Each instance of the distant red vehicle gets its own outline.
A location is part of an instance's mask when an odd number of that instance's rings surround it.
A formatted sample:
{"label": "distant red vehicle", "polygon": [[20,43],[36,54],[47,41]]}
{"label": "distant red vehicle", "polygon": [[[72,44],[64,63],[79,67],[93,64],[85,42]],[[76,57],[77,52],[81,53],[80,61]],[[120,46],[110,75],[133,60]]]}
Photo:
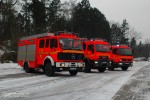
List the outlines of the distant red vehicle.
{"label": "distant red vehicle", "polygon": [[133,54],[132,50],[129,46],[125,45],[114,45],[116,46],[112,46],[111,49],[112,53],[111,58],[112,62],[112,66],[109,67],[109,70],[114,70],[114,68],[122,67],[120,68],[125,71],[129,68],[127,67],[133,66]]}
{"label": "distant red vehicle", "polygon": [[46,33],[30,36],[22,38],[20,40],[18,43],[18,64],[22,67],[24,68],[25,72],[30,73],[28,72],[33,72],[35,68],[42,68],[46,75],[49,76],[53,76],[55,71],[59,71],[58,72],[63,70],[70,71],[68,72],[72,75],[76,75],[80,69],[81,71],[83,67],[84,69],[85,64],[83,61],[84,57],[84,53],[82,49],[82,45],[80,39],[81,38],[78,38],[76,34],[65,33],[63,32],[58,32],[57,34],[51,33]]}
{"label": "distant red vehicle", "polygon": [[85,39],[81,39],[83,40],[83,48],[85,56],[84,63],[85,61],[85,72],[87,73],[91,72],[91,69],[98,69],[99,72],[104,72],[108,66],[111,66],[110,56],[111,56],[110,46],[109,43],[104,40],[100,39],[93,39],[89,40]]}

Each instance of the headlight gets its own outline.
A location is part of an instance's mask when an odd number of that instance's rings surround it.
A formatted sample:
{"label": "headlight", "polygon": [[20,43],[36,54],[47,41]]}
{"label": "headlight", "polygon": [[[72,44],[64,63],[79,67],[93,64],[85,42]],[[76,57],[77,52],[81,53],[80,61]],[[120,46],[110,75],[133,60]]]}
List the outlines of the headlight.
{"label": "headlight", "polygon": [[86,65],[83,63],[81,63],[81,67],[84,67]]}
{"label": "headlight", "polygon": [[95,64],[98,64],[98,61],[95,61]]}
{"label": "headlight", "polygon": [[65,67],[65,63],[60,63],[61,68],[62,67]]}

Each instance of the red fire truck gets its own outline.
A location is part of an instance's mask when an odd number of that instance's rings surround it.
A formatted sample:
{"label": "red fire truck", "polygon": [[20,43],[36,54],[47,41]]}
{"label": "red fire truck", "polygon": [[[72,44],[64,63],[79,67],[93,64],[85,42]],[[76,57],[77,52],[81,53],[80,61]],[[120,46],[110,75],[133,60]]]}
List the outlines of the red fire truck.
{"label": "red fire truck", "polygon": [[83,40],[83,48],[85,56],[84,63],[85,61],[85,72],[87,73],[91,72],[91,69],[98,69],[99,72],[104,72],[108,66],[111,66],[111,63],[110,58],[109,60],[111,54],[110,47],[109,43],[102,39],[95,39],[97,38],[89,40],[85,39],[81,39]]}
{"label": "red fire truck", "polygon": [[111,66],[107,69],[112,70],[114,70],[114,68],[122,67],[120,68],[124,71],[125,71],[129,68],[127,67],[133,66],[133,55],[132,50],[129,46],[125,45],[114,45],[116,46],[112,46],[111,49],[112,53],[111,57],[112,61],[112,66]]}
{"label": "red fire truck", "polygon": [[69,71],[70,75],[74,75],[73,76],[77,74],[80,69],[81,71],[83,67],[84,69],[85,64],[83,61],[84,57],[84,53],[82,49],[82,45],[80,39],[81,38],[78,38],[76,34],[70,33],[60,32],[56,32],[58,33],[46,33],[30,36],[22,38],[20,40],[18,43],[18,64],[22,67],[23,67],[26,73],[28,73],[33,72],[35,68],[42,68],[46,76],[53,76],[55,72],[56,71],[60,71],[64,70]]}

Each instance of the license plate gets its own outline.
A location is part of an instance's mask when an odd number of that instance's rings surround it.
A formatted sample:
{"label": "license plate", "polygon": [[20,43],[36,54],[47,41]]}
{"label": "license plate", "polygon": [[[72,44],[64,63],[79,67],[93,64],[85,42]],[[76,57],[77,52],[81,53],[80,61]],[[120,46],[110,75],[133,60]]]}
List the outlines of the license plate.
{"label": "license plate", "polygon": [[128,64],[130,63],[126,63],[124,64]]}
{"label": "license plate", "polygon": [[76,70],[76,68],[70,68],[70,70]]}

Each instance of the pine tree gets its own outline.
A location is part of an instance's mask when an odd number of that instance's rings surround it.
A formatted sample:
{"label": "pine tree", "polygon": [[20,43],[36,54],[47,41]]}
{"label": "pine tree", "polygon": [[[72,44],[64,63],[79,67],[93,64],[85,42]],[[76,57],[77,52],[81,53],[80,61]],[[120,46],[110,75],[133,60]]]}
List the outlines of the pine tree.
{"label": "pine tree", "polygon": [[120,39],[120,41],[121,39],[120,44],[129,44],[128,41],[129,40],[126,36],[129,32],[129,25],[126,20],[125,18],[122,23],[121,28]]}
{"label": "pine tree", "polygon": [[79,2],[75,8],[73,15],[72,24],[73,22],[72,27],[73,25],[73,31],[77,32],[82,37],[92,38],[95,37],[107,38],[108,40],[107,35],[110,36],[107,34],[110,34],[110,27],[108,22],[103,14],[96,8],[92,8],[90,5],[89,0],[81,0],[83,1]]}
{"label": "pine tree", "polygon": [[135,49],[136,47],[136,41],[134,37],[131,39],[130,46]]}
{"label": "pine tree", "polygon": [[38,0],[32,0],[32,2],[30,6],[30,7],[32,14],[34,29],[34,33],[37,34],[42,33],[46,31],[46,15],[45,4],[42,2]]}
{"label": "pine tree", "polygon": [[46,19],[48,20],[47,27],[48,27],[48,31],[53,32],[59,30],[57,26],[59,23],[61,19],[61,15],[59,13],[61,5],[61,4],[60,0],[52,0],[52,1],[49,6],[48,9],[47,14],[48,18]]}

